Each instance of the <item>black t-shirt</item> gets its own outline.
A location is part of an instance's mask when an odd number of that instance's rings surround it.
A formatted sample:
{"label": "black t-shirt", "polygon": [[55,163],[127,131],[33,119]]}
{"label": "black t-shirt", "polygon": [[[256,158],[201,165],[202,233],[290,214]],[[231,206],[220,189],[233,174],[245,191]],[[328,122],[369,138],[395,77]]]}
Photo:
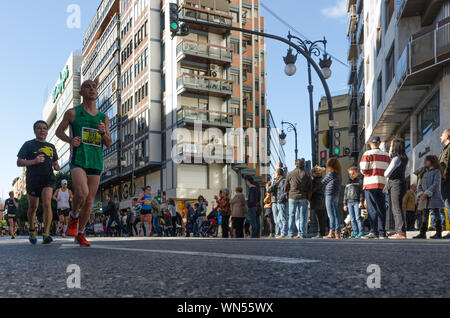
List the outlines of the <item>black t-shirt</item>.
{"label": "black t-shirt", "polygon": [[23,159],[29,160],[33,160],[39,155],[43,154],[45,157],[45,161],[37,165],[28,166],[26,170],[26,174],[27,182],[33,181],[34,182],[43,179],[45,180],[50,178],[54,178],[53,169],[53,163],[58,160],[58,157],[55,146],[53,144],[46,142],[40,142],[36,140],[30,140],[25,143],[20,150],[18,154],[18,158]]}
{"label": "black t-shirt", "polygon": [[[12,201],[9,197],[6,201],[5,199],[5,208],[7,208],[7,213],[10,214],[15,215],[17,210],[16,206],[14,204],[13,199]],[[18,199],[15,198],[16,203],[18,203]]]}

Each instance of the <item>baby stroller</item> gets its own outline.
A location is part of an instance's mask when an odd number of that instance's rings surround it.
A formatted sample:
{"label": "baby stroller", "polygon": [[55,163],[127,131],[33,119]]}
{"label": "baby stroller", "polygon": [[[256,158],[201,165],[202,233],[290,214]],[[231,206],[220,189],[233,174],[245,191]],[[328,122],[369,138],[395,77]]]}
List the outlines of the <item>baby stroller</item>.
{"label": "baby stroller", "polygon": [[218,212],[217,210],[213,210],[207,217],[207,221],[204,221],[201,226],[199,230],[199,234],[203,237],[209,237],[207,236],[216,237],[218,236]]}
{"label": "baby stroller", "polygon": [[[340,233],[341,238],[345,239],[350,238],[353,232],[350,215],[348,214],[346,218],[345,219],[344,224],[345,224],[341,231],[341,235]],[[361,215],[363,219],[364,225],[368,220],[368,214],[366,209],[361,209]]]}
{"label": "baby stroller", "polygon": [[353,231],[351,223],[351,220],[350,215],[347,215],[344,222],[345,225],[344,226],[341,230],[341,231],[340,235],[342,239],[346,239],[350,237],[352,235]]}
{"label": "baby stroller", "polygon": [[161,220],[161,225],[163,233],[163,236],[168,236],[166,237],[172,236],[172,231],[173,227],[170,213],[166,212]]}
{"label": "baby stroller", "polygon": [[175,236],[184,236],[184,232],[183,221],[181,214],[178,212],[177,211],[177,216],[176,223],[172,225],[175,226]]}

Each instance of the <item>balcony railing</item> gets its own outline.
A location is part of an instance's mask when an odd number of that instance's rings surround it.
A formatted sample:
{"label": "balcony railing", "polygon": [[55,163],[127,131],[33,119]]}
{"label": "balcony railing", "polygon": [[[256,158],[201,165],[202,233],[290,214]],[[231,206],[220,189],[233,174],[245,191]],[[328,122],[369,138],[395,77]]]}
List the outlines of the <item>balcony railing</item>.
{"label": "balcony railing", "polygon": [[191,55],[206,58],[213,59],[226,62],[231,64],[233,57],[233,49],[211,44],[205,43],[187,40],[183,40],[182,42],[178,44],[177,49],[177,54],[183,53],[187,55]]}
{"label": "balcony railing", "polygon": [[205,91],[222,95],[233,95],[233,81],[212,77],[203,76],[194,74],[186,73],[182,73],[177,80],[177,89],[188,89],[196,90]]}
{"label": "balcony railing", "polygon": [[231,16],[217,12],[211,11],[193,7],[187,5],[183,5],[181,12],[182,17],[186,19],[190,19],[196,21],[210,22],[213,23],[228,26],[232,26],[232,16]]}
{"label": "balcony railing", "polygon": [[193,122],[198,120],[205,124],[213,126],[233,127],[233,114],[225,112],[210,110],[206,110],[198,108],[192,107],[183,106],[177,110],[177,122]]}
{"label": "balcony railing", "polygon": [[230,161],[234,161],[234,147],[221,144],[204,144],[196,143],[182,142],[177,145],[177,153],[179,157],[190,158],[202,158],[206,160],[215,160]]}
{"label": "balcony railing", "polygon": [[450,62],[450,19],[445,19],[436,24],[435,28],[427,28],[413,35],[410,40],[399,59],[396,65],[396,78],[397,84],[401,84],[404,78],[407,76],[438,64],[446,62]]}
{"label": "balcony railing", "polygon": [[358,44],[363,44],[364,38],[364,20],[362,15],[361,15],[358,22],[356,34],[356,40]]}
{"label": "balcony railing", "polygon": [[348,60],[352,60],[356,58],[357,54],[357,47],[356,36],[353,32],[348,38],[349,49],[348,50]]}

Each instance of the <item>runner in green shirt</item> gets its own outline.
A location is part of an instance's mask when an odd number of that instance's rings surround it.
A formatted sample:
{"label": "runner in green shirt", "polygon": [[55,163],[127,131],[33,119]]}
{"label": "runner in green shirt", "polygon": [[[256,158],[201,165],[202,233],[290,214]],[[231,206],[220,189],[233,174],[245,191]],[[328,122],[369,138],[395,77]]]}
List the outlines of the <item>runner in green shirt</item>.
{"label": "runner in green shirt", "polygon": [[[67,230],[68,235],[75,236],[75,241],[82,246],[90,246],[90,243],[86,240],[84,232],[85,228],[90,216],[92,204],[100,183],[100,178],[103,168],[103,146],[110,147],[112,144],[109,128],[110,122],[108,117],[103,113],[97,110],[96,105],[96,101],[98,97],[97,85],[94,81],[88,80],[81,85],[80,94],[83,98],[83,103],[71,109],[66,112],[63,119],[56,132],[57,137],[71,145],[71,162],[70,166],[73,186],[74,187],[73,210],[70,214],[70,218]],[[70,127],[71,129],[71,137],[64,132]]]}

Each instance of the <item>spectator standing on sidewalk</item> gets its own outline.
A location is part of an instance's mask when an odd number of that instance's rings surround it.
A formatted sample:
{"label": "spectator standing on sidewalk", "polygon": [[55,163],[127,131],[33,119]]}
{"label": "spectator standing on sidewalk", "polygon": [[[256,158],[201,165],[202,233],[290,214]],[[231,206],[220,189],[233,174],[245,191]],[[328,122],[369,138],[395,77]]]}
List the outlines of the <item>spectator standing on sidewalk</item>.
{"label": "spectator standing on sidewalk", "polygon": [[[302,239],[307,237],[307,219],[308,215],[307,206],[307,201],[311,199],[312,185],[312,181],[310,175],[307,174],[305,170],[305,163],[303,159],[299,159],[295,161],[295,169],[289,173],[286,180],[284,192],[288,194],[289,204],[289,236],[292,238]],[[298,234],[294,237],[296,230],[296,223],[298,223]]]}
{"label": "spectator standing on sidewalk", "polygon": [[269,226],[269,238],[274,238],[275,236],[275,226],[273,217],[272,206],[272,194],[268,192],[268,190],[271,186],[271,182],[269,181],[266,185],[266,194],[264,200],[264,218],[267,223]]}
{"label": "spectator standing on sidewalk", "polygon": [[389,205],[394,217],[394,219],[396,234],[389,237],[391,239],[406,239],[406,217],[405,212],[403,209],[403,198],[406,193],[406,167],[408,163],[408,157],[406,157],[404,140],[395,137],[390,144],[390,152],[391,161],[389,166],[384,175],[387,179],[387,185]]}
{"label": "spectator standing on sidewalk", "polygon": [[430,238],[434,239],[438,239],[442,238],[442,223],[440,214],[440,210],[443,205],[441,192],[442,170],[439,160],[436,156],[427,156],[425,159],[425,169],[420,179],[417,196],[418,196],[420,202],[425,205],[420,232],[420,234],[413,238],[418,239],[426,239],[426,234],[428,227],[428,219],[430,211],[434,212],[436,220],[436,234]]}
{"label": "spectator standing on sidewalk", "polygon": [[318,234],[313,238],[324,238],[327,224],[327,220],[325,202],[324,187],[322,183],[322,179],[323,173],[322,167],[317,166],[312,169],[312,193],[310,203],[311,214],[313,218],[316,218],[318,226]]}
{"label": "spectator standing on sidewalk", "polygon": [[125,235],[127,232],[122,223],[119,216],[117,206],[112,200],[111,196],[108,194],[106,195],[106,199],[108,202],[106,207],[103,212],[107,215],[109,215],[109,219],[107,225],[107,233],[108,237],[111,233],[111,228],[112,222],[115,222],[116,226],[120,228],[120,232],[121,230]]}
{"label": "spectator standing on sidewalk", "polygon": [[363,219],[361,214],[361,210],[364,205],[364,200],[363,183],[359,176],[359,172],[357,167],[352,167],[348,169],[349,176],[349,180],[346,186],[344,194],[344,211],[348,211],[351,219],[352,228],[353,232],[350,238],[360,238],[365,235],[365,231]]}
{"label": "spectator standing on sidewalk", "polygon": [[260,192],[257,187],[254,183],[254,179],[252,177],[248,177],[246,181],[249,189],[248,202],[247,200],[248,207],[248,211],[249,219],[251,227],[251,238],[257,238],[260,233],[260,219],[258,215],[258,206],[260,203]]}
{"label": "spectator standing on sidewalk", "polygon": [[232,221],[233,237],[238,238],[244,238],[244,223],[248,210],[247,203],[244,196],[242,187],[237,187],[235,191],[236,191],[235,195],[230,202],[232,211]]}
{"label": "spectator standing on sidewalk", "polygon": [[170,198],[168,201],[168,210],[171,216],[172,230],[172,236],[174,237],[176,236],[177,220],[177,213],[174,199]]}
{"label": "spectator standing on sidewalk", "polygon": [[327,161],[326,168],[327,173],[325,177],[322,181],[322,184],[325,185],[325,202],[330,225],[330,230],[329,234],[324,238],[329,239],[340,239],[340,229],[339,206],[339,192],[342,180],[341,176],[342,170],[341,164],[337,158],[331,158]]}
{"label": "spectator standing on sidewalk", "polygon": [[151,200],[151,204],[152,208],[151,212],[152,216],[152,227],[153,233],[156,233],[158,237],[162,237],[163,235],[163,229],[161,225],[161,218],[163,218],[164,214],[163,210],[160,203],[157,199],[153,197]]}
{"label": "spectator standing on sidewalk", "polygon": [[406,211],[406,230],[409,231],[414,231],[415,229],[416,213],[416,197],[417,185],[415,184],[414,183],[406,193],[403,199],[402,206],[403,204],[403,210]]}
{"label": "spectator standing on sidewalk", "polygon": [[219,208],[220,214],[221,212],[222,222],[221,226],[222,228],[222,238],[229,238],[229,225],[231,214],[230,198],[230,194],[228,189],[222,189],[221,194],[222,192],[222,196],[219,201],[218,199],[217,201]]}
{"label": "spectator standing on sidewalk", "polygon": [[277,238],[284,239],[288,234],[288,222],[287,201],[287,197],[285,191],[285,184],[286,180],[282,169],[279,167],[273,177],[275,178],[274,181],[268,189],[267,191],[271,194],[272,198],[272,209],[274,217],[276,229],[276,236],[278,234]]}
{"label": "spectator standing on sidewalk", "polygon": [[365,152],[361,158],[360,167],[361,171],[364,176],[364,183],[363,188],[365,192],[365,199],[366,199],[370,225],[370,233],[362,238],[369,239],[373,239],[377,238],[384,239],[386,238],[386,209],[385,194],[383,193],[386,183],[386,179],[384,174],[390,163],[390,158],[388,154],[380,149],[381,141],[380,137],[374,135],[369,141],[368,145],[372,149]]}
{"label": "spectator standing on sidewalk", "polygon": [[[440,140],[444,144],[444,148],[439,157],[439,161],[441,166],[443,175],[443,179],[441,187],[442,195],[444,201],[444,205],[447,210],[450,216],[450,129],[446,129],[442,134]],[[450,231],[444,238],[446,239],[450,239]]]}
{"label": "spectator standing on sidewalk", "polygon": [[185,201],[185,206],[187,210],[187,216],[186,214],[187,219],[186,230],[186,237],[190,237],[190,233],[194,232],[194,236],[197,236],[198,232],[197,223],[197,217],[198,217],[196,212],[192,206],[190,201]]}

